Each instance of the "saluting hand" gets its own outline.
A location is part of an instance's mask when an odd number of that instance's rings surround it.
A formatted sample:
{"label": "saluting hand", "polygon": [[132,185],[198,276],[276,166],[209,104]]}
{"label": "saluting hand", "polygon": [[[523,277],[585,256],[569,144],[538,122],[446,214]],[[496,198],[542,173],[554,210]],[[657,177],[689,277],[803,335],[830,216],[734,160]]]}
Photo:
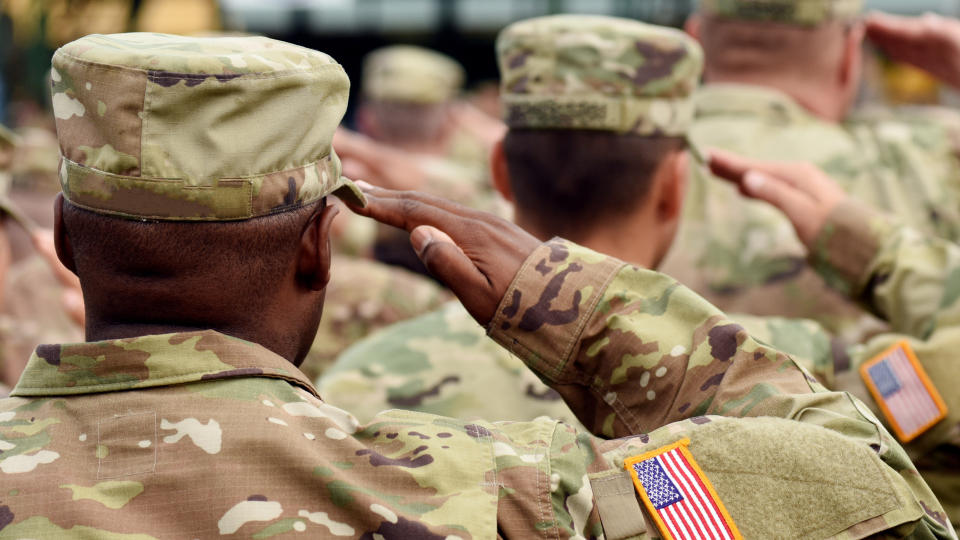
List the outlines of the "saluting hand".
{"label": "saluting hand", "polygon": [[866,19],[866,33],[868,38],[894,60],[910,64],[926,71],[952,87],[960,89],[960,21],[930,13],[917,17],[905,17],[873,12]]}
{"label": "saluting hand", "polygon": [[364,182],[357,182],[368,199],[365,208],[351,207],[354,212],[411,232],[410,240],[417,255],[434,276],[446,284],[479,323],[485,325],[491,320],[501,299],[526,258],[542,242],[514,224],[484,212],[474,210],[434,196],[412,191],[403,192],[374,187]]}
{"label": "saluting hand", "polygon": [[743,158],[733,153],[717,150],[709,150],[709,166],[713,174],[737,184],[744,195],[767,202],[781,210],[791,222],[801,241],[810,249],[830,214],[847,195],[833,180],[818,168],[810,163],[766,161]]}

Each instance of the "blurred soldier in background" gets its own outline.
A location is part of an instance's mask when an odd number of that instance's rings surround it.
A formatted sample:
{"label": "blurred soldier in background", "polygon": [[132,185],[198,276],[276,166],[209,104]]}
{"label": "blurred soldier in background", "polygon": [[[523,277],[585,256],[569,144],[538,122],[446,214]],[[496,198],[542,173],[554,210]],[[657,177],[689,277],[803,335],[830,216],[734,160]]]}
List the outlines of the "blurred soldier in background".
{"label": "blurred soldier in background", "polygon": [[43,128],[28,128],[19,130],[20,143],[12,160],[9,200],[37,228],[32,230],[19,226],[6,228],[12,248],[11,267],[4,285],[6,293],[0,311],[0,345],[5,366],[4,380],[11,385],[15,383],[31,351],[39,344],[67,340],[75,341],[82,338],[83,310],[76,279],[56,259],[52,248],[53,202],[60,188],[57,176],[57,163],[58,149],[56,137]]}
{"label": "blurred soldier in background", "polygon": [[[364,59],[361,102],[356,113],[356,124],[360,132],[372,140],[342,130],[335,141],[343,156],[345,170],[355,177],[364,178],[375,184],[396,189],[416,189],[436,194],[472,207],[504,214],[505,210],[491,188],[489,181],[489,151],[498,128],[488,126],[496,123],[460,99],[465,77],[463,68],[453,59],[431,50],[407,45],[397,45],[373,51]],[[425,273],[419,261],[411,250],[405,236],[382,226],[377,230],[375,257],[381,261]]]}
{"label": "blurred soldier in background", "polygon": [[[848,192],[867,203],[894,214],[924,232],[956,240],[960,228],[960,199],[957,178],[960,173],[944,129],[931,125],[888,124],[872,129],[849,130],[841,124],[853,101],[860,80],[861,48],[864,26],[858,21],[861,0],[830,0],[815,3],[792,0],[704,0],[687,29],[703,43],[706,52],[705,85],[696,98],[696,118],[690,137],[701,147],[719,147],[754,157],[811,161],[824,169]],[[692,176],[685,219],[673,249],[662,268],[728,311],[813,318],[852,341],[881,328],[875,318],[869,321],[856,305],[830,289],[804,262],[804,250],[786,220],[774,209],[739,197],[731,187],[696,170]]]}

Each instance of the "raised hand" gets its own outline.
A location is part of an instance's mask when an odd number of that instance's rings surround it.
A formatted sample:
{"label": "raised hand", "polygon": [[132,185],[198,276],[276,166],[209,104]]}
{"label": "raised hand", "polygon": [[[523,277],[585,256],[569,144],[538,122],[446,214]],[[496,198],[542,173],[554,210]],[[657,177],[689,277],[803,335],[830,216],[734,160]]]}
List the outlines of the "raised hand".
{"label": "raised hand", "polygon": [[928,13],[920,17],[905,17],[873,12],[866,19],[866,36],[892,59],[923,69],[950,86],[960,89],[960,21],[950,18]]}
{"label": "raised hand", "polygon": [[782,162],[747,159],[732,153],[716,150],[709,150],[709,166],[713,174],[737,184],[744,195],[767,202],[781,210],[791,222],[801,241],[810,249],[817,236],[830,214],[847,195],[833,180],[812,164],[800,162]]}
{"label": "raised hand", "polygon": [[440,198],[416,192],[402,192],[373,187],[363,182],[358,182],[367,199],[367,206],[351,208],[357,213],[408,231],[415,251],[430,272],[449,287],[476,320],[484,326],[491,320],[501,299],[526,258],[541,242],[514,224],[487,213],[474,210]]}

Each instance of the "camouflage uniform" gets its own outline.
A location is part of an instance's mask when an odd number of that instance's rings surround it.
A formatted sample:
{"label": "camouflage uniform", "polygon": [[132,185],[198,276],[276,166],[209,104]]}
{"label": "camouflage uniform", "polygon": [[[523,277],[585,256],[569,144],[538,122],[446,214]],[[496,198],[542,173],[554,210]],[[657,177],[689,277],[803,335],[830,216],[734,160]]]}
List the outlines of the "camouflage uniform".
{"label": "camouflage uniform", "polygon": [[312,347],[300,368],[311,381],[319,377],[344,349],[381,328],[424,314],[438,307],[450,298],[450,293],[433,281],[407,271],[391,267],[369,260],[343,256],[335,256],[332,264],[337,270],[332,275],[326,291],[323,317]]}
{"label": "camouflage uniform", "polygon": [[[38,347],[12,396],[0,402],[0,536],[35,537],[170,538],[240,535],[453,538],[534,537],[656,538],[655,526],[640,508],[625,471],[624,458],[683,440],[746,537],[953,537],[942,512],[901,449],[859,401],[824,389],[785,355],[760,344],[724,315],[675,281],[557,239],[537,247],[522,266],[488,326],[492,337],[518,355],[565,399],[593,432],[623,439],[596,438],[550,419],[523,423],[472,422],[408,412],[386,413],[360,427],[348,413],[323,403],[307,379],[283,358],[260,346],[212,330]],[[62,183],[68,202],[122,218],[226,221],[306,204],[334,191],[364,204],[361,195],[340,174],[328,141],[345,108],[346,75],[328,56],[266,39],[193,40],[163,34],[90,36],[61,49],[53,59],[63,81],[55,101],[64,155]],[[162,139],[170,119],[189,143],[211,109],[263,119],[260,109],[282,116],[258,131],[241,132],[261,144],[272,140],[271,126],[325,131],[301,158],[309,164],[280,176],[263,172],[273,148],[198,164],[197,154],[178,156],[171,141]],[[129,96],[138,85],[151,99],[105,117],[84,119],[93,89],[113,78],[110,96]],[[144,146],[132,159],[97,160],[94,156],[120,152],[121,130],[83,130],[94,125],[138,123],[128,127],[143,135]],[[298,109],[273,108],[297,87],[309,87]],[[110,138],[111,151],[77,148],[94,133]],[[163,116],[190,102],[191,122]],[[155,168],[176,167],[183,175],[151,177]],[[246,92],[261,92],[261,102],[251,109]],[[127,175],[98,168],[123,163]]]}
{"label": "camouflage uniform", "polygon": [[[942,511],[902,451],[859,402],[821,388],[786,356],[760,344],[693,293],[661,274],[632,267],[567,242],[544,243],[527,261],[490,324],[492,337],[516,353],[560,392],[590,430],[615,440],[590,437],[552,419],[510,424],[458,420],[414,412],[386,412],[360,427],[350,414],[322,402],[304,376],[284,360],[261,347],[210,331],[38,348],[11,399],[0,402],[0,439],[5,448],[0,466],[7,526],[0,532],[15,537],[144,534],[148,537],[199,537],[235,533],[268,537],[311,530],[314,535],[433,537],[558,536],[656,537],[656,528],[639,508],[622,471],[623,459],[689,437],[692,451],[745,537],[859,537],[873,532],[951,538]],[[561,311],[540,308],[552,298]],[[757,476],[757,470],[778,470],[777,476]]]}
{"label": "camouflage uniform", "polygon": [[[849,128],[818,119],[785,94],[769,88],[737,84],[708,84],[696,95],[696,118],[689,137],[700,147],[718,147],[756,158],[813,162],[832,176],[848,193],[884,211],[890,212],[923,232],[957,240],[960,230],[960,200],[956,186],[960,174],[946,131],[932,124],[892,122],[859,123]],[[690,286],[725,311],[812,318],[852,342],[883,329],[878,320],[866,317],[861,309],[842,295],[830,290],[804,262],[804,250],[789,223],[778,211],[762,203],[743,199],[730,184],[717,180],[701,169],[694,169],[691,176],[684,218],[672,250],[660,269]],[[795,0],[716,0],[702,3],[701,11],[716,16],[772,20],[809,25],[832,19],[848,19],[858,13],[861,2],[854,0],[799,1]]]}
{"label": "camouflage uniform", "polygon": [[[458,302],[451,302],[438,310],[388,327],[346,349],[317,382],[317,388],[327,402],[349,411],[362,421],[368,421],[382,410],[396,408],[467,419],[481,418],[492,421],[529,420],[544,416],[578,426],[578,421],[559,395],[527,369],[519,358],[496,344]],[[815,321],[734,315],[733,319],[758,340],[790,355],[806,368],[819,376],[833,373],[833,340]],[[498,388],[498,399],[490,399],[490,388]]]}

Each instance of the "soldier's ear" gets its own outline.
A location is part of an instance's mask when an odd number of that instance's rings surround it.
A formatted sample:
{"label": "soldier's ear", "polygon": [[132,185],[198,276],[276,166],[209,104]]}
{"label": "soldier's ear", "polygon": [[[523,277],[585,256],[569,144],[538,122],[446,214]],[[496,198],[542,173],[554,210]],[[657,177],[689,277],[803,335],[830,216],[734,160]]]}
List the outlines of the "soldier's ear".
{"label": "soldier's ear", "polygon": [[697,13],[691,13],[686,20],[684,26],[684,31],[696,40],[700,42],[700,32],[702,19],[700,17]]}
{"label": "soldier's ear", "polygon": [[658,216],[660,220],[665,221],[678,219],[682,211],[686,193],[687,177],[689,170],[689,160],[688,153],[684,151],[676,151],[669,154],[665,157],[665,161],[661,166],[658,176],[660,199],[658,203]]}
{"label": "soldier's ear", "polygon": [[491,176],[495,189],[509,202],[514,202],[508,168],[503,146],[504,139],[502,137],[492,146],[490,158]]}
{"label": "soldier's ear", "polygon": [[335,204],[327,204],[312,215],[301,236],[300,247],[297,258],[297,279],[311,290],[316,291],[324,290],[330,279],[331,253],[331,245],[330,241],[334,218],[339,213],[339,206]]}
{"label": "soldier's ear", "polygon": [[54,202],[54,244],[57,256],[61,263],[72,272],[76,275],[76,267],[72,245],[69,238],[68,232],[63,222],[63,209],[64,199],[62,193],[59,193]]}
{"label": "soldier's ear", "polygon": [[865,33],[865,26],[859,22],[855,22],[846,30],[842,66],[841,64],[840,82],[843,87],[858,87],[861,81],[863,56],[863,49],[862,49]]}

